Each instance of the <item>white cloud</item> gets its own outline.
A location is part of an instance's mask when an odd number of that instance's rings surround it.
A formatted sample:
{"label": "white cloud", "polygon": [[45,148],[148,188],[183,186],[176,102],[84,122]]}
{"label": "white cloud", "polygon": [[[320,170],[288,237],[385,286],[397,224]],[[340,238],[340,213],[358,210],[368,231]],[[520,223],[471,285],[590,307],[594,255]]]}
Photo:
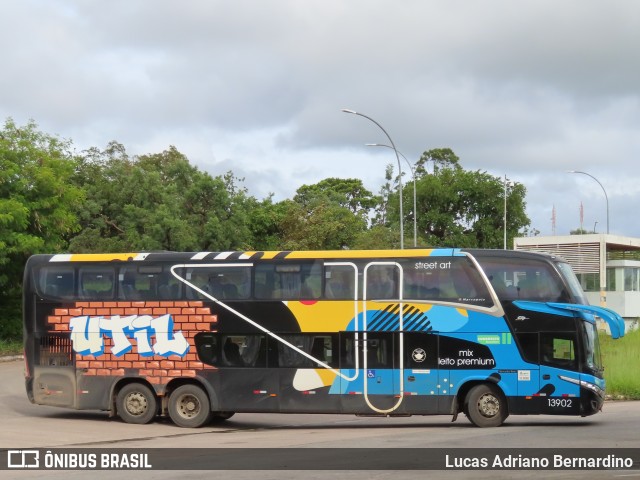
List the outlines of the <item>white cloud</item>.
{"label": "white cloud", "polygon": [[387,143],[384,135],[372,122],[339,112],[343,107],[359,110],[380,122],[406,157],[416,160],[425,149],[449,146],[459,155],[464,168],[481,169],[522,182],[528,189],[528,213],[541,233],[551,233],[551,211],[555,204],[558,233],[579,227],[579,204],[583,201],[585,228],[597,220],[600,227],[605,224],[604,202],[597,183],[564,173],[569,169],[587,170],[601,181],[609,193],[611,232],[640,236],[634,215],[640,199],[636,161],[640,156],[640,64],[636,52],[640,39],[640,3],[624,1],[473,0],[357,0],[346,2],[279,0],[268,1],[158,0],[87,2],[77,0],[4,2],[0,25],[3,73],[0,77],[0,118],[12,117],[19,123],[33,118],[43,130],[73,140],[79,149],[119,141],[133,154],[152,153],[174,145],[201,168],[216,174],[232,170],[258,199],[273,191],[278,199],[292,195],[299,186],[333,176],[361,178],[374,193],[383,181],[385,167],[396,159],[364,147],[363,143]]}

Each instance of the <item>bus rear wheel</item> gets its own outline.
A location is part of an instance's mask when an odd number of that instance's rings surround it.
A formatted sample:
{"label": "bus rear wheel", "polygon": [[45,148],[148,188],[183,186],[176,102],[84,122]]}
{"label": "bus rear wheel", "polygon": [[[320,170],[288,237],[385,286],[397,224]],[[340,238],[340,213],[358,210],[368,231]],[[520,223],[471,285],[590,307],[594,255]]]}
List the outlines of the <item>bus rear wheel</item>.
{"label": "bus rear wheel", "polygon": [[157,400],[153,391],[145,385],[140,383],[130,383],[121,388],[117,395],[116,402],[117,412],[121,419],[127,423],[138,424],[146,424],[152,421],[156,415],[157,411]]}
{"label": "bus rear wheel", "polygon": [[465,412],[472,423],[479,427],[496,427],[501,425],[507,417],[508,413],[506,400],[497,387],[487,384],[481,384],[473,387],[467,395],[465,403]]}
{"label": "bus rear wheel", "polygon": [[168,411],[170,417],[177,426],[188,428],[198,428],[208,423],[211,417],[210,404],[209,399],[205,391],[196,385],[187,384],[179,387],[171,393],[169,398]]}

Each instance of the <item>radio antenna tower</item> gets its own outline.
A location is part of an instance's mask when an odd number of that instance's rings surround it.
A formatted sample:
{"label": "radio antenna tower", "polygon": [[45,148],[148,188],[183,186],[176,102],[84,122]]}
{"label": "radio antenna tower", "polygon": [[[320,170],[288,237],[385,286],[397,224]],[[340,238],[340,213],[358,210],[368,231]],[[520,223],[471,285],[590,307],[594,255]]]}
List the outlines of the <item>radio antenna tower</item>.
{"label": "radio antenna tower", "polygon": [[555,236],[556,234],[556,212],[555,205],[553,205],[552,211],[552,215],[551,219],[552,223],[552,235]]}

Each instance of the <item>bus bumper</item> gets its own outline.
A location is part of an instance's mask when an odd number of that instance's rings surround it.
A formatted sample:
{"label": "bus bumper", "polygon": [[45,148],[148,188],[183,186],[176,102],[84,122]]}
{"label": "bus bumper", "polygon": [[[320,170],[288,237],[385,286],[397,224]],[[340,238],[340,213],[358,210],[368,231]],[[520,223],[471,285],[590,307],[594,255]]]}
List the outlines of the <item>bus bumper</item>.
{"label": "bus bumper", "polygon": [[588,416],[593,415],[601,411],[603,406],[604,400],[604,396],[585,388],[581,388],[580,403],[580,415],[584,417]]}

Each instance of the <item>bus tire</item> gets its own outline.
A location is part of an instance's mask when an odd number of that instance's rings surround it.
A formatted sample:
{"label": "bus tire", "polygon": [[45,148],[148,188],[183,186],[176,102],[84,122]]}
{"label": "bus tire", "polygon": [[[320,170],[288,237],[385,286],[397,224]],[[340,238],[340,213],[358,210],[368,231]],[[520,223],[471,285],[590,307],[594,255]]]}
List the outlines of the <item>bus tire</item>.
{"label": "bus tire", "polygon": [[465,403],[465,412],[471,422],[478,427],[496,427],[501,425],[508,416],[508,408],[506,400],[504,396],[496,386],[485,384],[480,384],[475,386],[468,392]]}
{"label": "bus tire", "polygon": [[177,426],[188,428],[198,428],[208,423],[211,417],[210,402],[207,394],[203,389],[195,385],[190,384],[186,384],[179,387],[171,393],[169,398],[168,411],[170,417]]}
{"label": "bus tire", "polygon": [[153,391],[148,387],[141,383],[129,383],[120,389],[117,395],[116,402],[117,413],[121,419],[127,423],[136,424],[146,424],[152,421],[155,417],[157,413],[157,399]]}

